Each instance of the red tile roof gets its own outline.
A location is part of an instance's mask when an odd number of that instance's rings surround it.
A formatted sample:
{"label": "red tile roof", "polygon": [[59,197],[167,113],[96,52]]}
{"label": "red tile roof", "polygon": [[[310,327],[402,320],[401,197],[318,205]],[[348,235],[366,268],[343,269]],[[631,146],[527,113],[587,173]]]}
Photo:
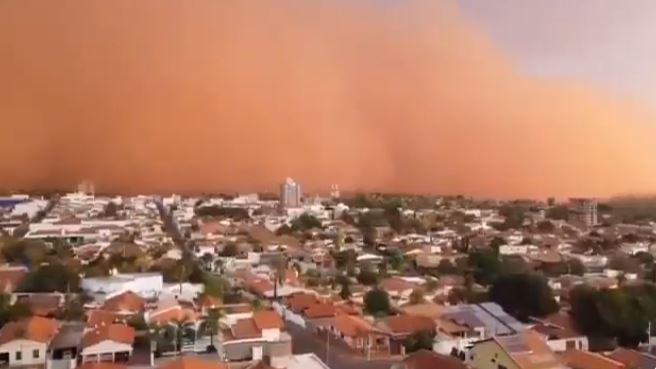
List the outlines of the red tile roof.
{"label": "red tile roof", "polygon": [[24,339],[44,343],[50,342],[54,337],[59,329],[59,323],[56,321],[51,319],[39,317],[31,317],[15,322],[8,323],[0,329],[0,344],[4,344],[12,341],[15,339]]}
{"label": "red tile roof", "polygon": [[336,316],[337,310],[335,306],[331,304],[324,303],[322,304],[316,304],[309,307],[304,311],[305,316],[310,319],[326,318]]}
{"label": "red tile roof", "polygon": [[566,352],[562,355],[561,360],[564,364],[573,369],[625,369],[626,367],[624,364],[602,355],[590,352],[573,349]]}
{"label": "red tile roof", "polygon": [[233,335],[235,339],[245,339],[261,337],[261,331],[257,327],[254,320],[251,317],[246,319],[240,319],[231,327]]}
{"label": "red tile roof", "polygon": [[205,360],[192,356],[185,356],[165,363],[158,366],[158,369],[226,369],[229,367],[224,363],[215,361]]}
{"label": "red tile roof", "polygon": [[386,318],[382,321],[383,325],[387,327],[392,334],[397,335],[408,335],[422,331],[434,331],[436,328],[436,324],[434,320],[426,317],[407,315],[399,315]]}
{"label": "red tile roof", "polygon": [[285,326],[281,318],[275,311],[271,310],[264,310],[253,313],[253,319],[255,324],[259,330],[270,329],[281,329]]}
{"label": "red tile roof", "polygon": [[461,361],[454,357],[443,355],[427,350],[421,350],[407,356],[403,361],[406,369],[432,369],[436,368],[443,369],[467,369],[468,367]]}
{"label": "red tile roof", "polygon": [[114,311],[143,312],[145,308],[146,301],[141,297],[135,293],[131,291],[127,291],[115,296],[110,298],[105,301],[102,307],[103,310]]}
{"label": "red tile roof", "polygon": [[129,326],[121,324],[112,324],[107,326],[101,326],[95,329],[91,330],[84,334],[81,341],[81,347],[86,348],[107,340],[131,345],[134,343],[135,335],[135,330]]}
{"label": "red tile roof", "polygon": [[124,364],[122,364],[107,362],[97,362],[99,363],[92,362],[88,362],[77,367],[77,369],[125,369],[128,367]]}

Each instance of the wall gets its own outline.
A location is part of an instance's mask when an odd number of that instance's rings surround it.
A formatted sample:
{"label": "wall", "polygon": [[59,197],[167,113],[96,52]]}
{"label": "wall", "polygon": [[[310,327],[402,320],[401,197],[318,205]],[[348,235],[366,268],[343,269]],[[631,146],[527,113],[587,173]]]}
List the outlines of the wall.
{"label": "wall", "polygon": [[[19,366],[32,365],[45,364],[47,355],[46,354],[47,344],[28,340],[21,339],[11,341],[1,346],[0,347],[0,353],[9,352],[9,362],[10,366]],[[22,357],[20,361],[16,360],[15,352],[22,352]],[[39,350],[39,357],[35,359],[33,356],[33,350]]]}
{"label": "wall", "polygon": [[488,340],[488,341],[477,344],[470,350],[469,357],[470,358],[472,367],[479,369],[498,369],[498,365],[502,365],[508,369],[520,369],[508,354],[502,350],[496,341],[492,340]]}
{"label": "wall", "polygon": [[575,348],[580,350],[587,351],[588,349],[588,341],[587,337],[584,336],[580,337],[576,337],[564,339],[556,340],[548,340],[547,343],[550,348],[555,352],[559,353],[563,352],[568,351],[567,342],[574,341],[575,343]]}
{"label": "wall", "polygon": [[94,355],[96,354],[124,352],[128,351],[131,353],[134,348],[130,345],[116,342],[108,340],[106,340],[97,344],[84,348],[80,355]]}
{"label": "wall", "polygon": [[262,332],[262,338],[268,341],[276,341],[280,339],[280,330],[278,329],[263,329]]}

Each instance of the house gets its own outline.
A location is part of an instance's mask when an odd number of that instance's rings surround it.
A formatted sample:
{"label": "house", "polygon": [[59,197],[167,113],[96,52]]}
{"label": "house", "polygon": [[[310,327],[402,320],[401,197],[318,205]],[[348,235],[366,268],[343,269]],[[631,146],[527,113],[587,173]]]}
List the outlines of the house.
{"label": "house", "polygon": [[85,329],[85,323],[81,322],[64,322],[61,326],[55,337],[53,338],[48,347],[48,368],[59,368],[63,369],[74,368],[77,362],[79,348]]}
{"label": "house", "polygon": [[54,317],[63,305],[65,298],[64,294],[58,293],[26,293],[14,294],[15,298],[15,303],[19,303],[28,307],[32,315],[46,317]]}
{"label": "house", "polygon": [[401,300],[404,299],[408,299],[414,290],[421,286],[417,283],[412,282],[404,279],[400,277],[390,277],[383,280],[380,284],[380,288],[386,291],[392,299],[397,299]]}
{"label": "house", "polygon": [[81,365],[76,368],[79,369],[127,369],[127,366],[123,364],[114,363],[102,362],[89,362]]}
{"label": "house", "polygon": [[571,349],[588,350],[588,340],[586,336],[578,332],[570,315],[564,312],[559,312],[550,315],[543,319],[533,319],[536,323],[532,328],[543,336],[547,343],[554,352],[561,353]]}
{"label": "house", "polygon": [[553,352],[538,333],[534,331],[529,330],[524,332],[516,334],[503,336],[497,336],[481,341],[474,343],[469,353],[470,362],[473,367],[477,369],[566,369]]}
{"label": "house", "polygon": [[122,292],[106,299],[101,308],[102,310],[115,312],[124,315],[132,315],[144,312],[146,303],[146,300],[134,292],[129,290],[128,291]]}
{"label": "house", "polygon": [[430,318],[420,316],[404,315],[399,315],[397,316],[393,316],[383,319],[376,324],[376,327],[388,333],[390,338],[390,353],[394,355],[405,355],[405,348],[404,344],[409,337],[420,332],[425,332],[431,335],[434,335],[436,330],[436,324],[434,320]]}
{"label": "house", "polygon": [[108,325],[103,325],[87,330],[81,339],[79,355],[82,363],[91,362],[127,362],[132,354],[135,337],[135,330],[131,327],[121,324],[112,324]]}
{"label": "house", "polygon": [[329,327],[330,333],[340,339],[354,350],[369,356],[373,353],[378,353],[389,354],[390,350],[390,344],[389,335],[385,332],[376,327],[362,317],[344,314],[336,314],[333,326]]}
{"label": "house", "polygon": [[240,361],[261,360],[264,356],[273,352],[287,352],[291,353],[291,338],[284,330],[284,324],[281,317],[274,310],[266,310],[252,313],[252,317],[240,319],[236,320],[228,329],[224,329],[222,333],[223,339],[219,349],[220,356],[229,361]]}
{"label": "house", "polygon": [[656,356],[646,353],[639,352],[639,351],[621,348],[618,348],[609,355],[608,357],[613,360],[624,364],[627,369],[652,369],[656,368]]}
{"label": "house", "polygon": [[224,363],[220,362],[201,359],[197,357],[191,356],[183,356],[166,362],[162,364],[157,367],[159,369],[228,369],[228,366]]}
{"label": "house", "polygon": [[561,362],[569,368],[574,369],[628,369],[624,363],[617,361],[603,355],[577,349],[572,349],[564,353],[561,357]]}
{"label": "house", "polygon": [[441,315],[437,320],[437,330],[436,343],[434,347],[435,351],[442,354],[457,354],[461,357],[465,357],[467,352],[475,342],[499,335],[510,335],[524,331],[527,327],[509,315],[497,304],[489,302],[480,304],[465,304],[445,307]]}
{"label": "house", "polygon": [[48,346],[59,330],[60,324],[56,321],[51,319],[39,317],[31,317],[15,322],[9,322],[0,329],[0,362],[4,362],[10,366],[44,365],[46,362]]}
{"label": "house", "polygon": [[289,355],[279,355],[273,356],[265,360],[257,361],[244,368],[247,369],[330,369],[319,357],[312,353],[307,354]]}
{"label": "house", "polygon": [[145,313],[144,318],[149,324],[160,325],[164,325],[176,321],[181,321],[199,323],[201,318],[200,314],[191,307],[175,302],[171,302],[169,303],[164,303],[156,309]]}
{"label": "house", "polygon": [[163,276],[159,273],[144,273],[122,274],[119,273],[108,277],[94,277],[81,279],[81,287],[86,293],[91,294],[111,295],[129,290],[146,299],[155,298],[162,292],[163,286]]}
{"label": "house", "polygon": [[434,368],[445,369],[469,369],[469,367],[460,360],[450,355],[443,355],[427,350],[421,350],[407,356],[400,364],[393,365],[391,369],[430,369]]}

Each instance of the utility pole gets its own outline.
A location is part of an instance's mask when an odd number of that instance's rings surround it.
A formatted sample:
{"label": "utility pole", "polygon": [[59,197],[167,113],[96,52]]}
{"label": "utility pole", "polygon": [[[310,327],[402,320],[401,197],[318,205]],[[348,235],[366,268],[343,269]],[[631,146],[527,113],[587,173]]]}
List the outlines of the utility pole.
{"label": "utility pole", "polygon": [[327,338],[326,349],[326,365],[329,366],[330,366],[330,331],[327,331],[326,334]]}

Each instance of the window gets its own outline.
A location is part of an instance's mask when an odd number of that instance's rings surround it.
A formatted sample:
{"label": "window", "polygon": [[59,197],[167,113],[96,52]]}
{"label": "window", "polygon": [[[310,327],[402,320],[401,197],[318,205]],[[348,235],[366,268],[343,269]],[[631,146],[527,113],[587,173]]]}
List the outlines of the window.
{"label": "window", "polygon": [[38,349],[34,349],[33,352],[33,357],[34,359],[38,359],[40,354],[40,353]]}
{"label": "window", "polygon": [[566,349],[572,349],[576,348],[576,341],[574,340],[569,340],[567,341],[566,342]]}
{"label": "window", "polygon": [[15,360],[18,361],[22,360],[22,352],[20,351],[16,351],[15,354]]}

